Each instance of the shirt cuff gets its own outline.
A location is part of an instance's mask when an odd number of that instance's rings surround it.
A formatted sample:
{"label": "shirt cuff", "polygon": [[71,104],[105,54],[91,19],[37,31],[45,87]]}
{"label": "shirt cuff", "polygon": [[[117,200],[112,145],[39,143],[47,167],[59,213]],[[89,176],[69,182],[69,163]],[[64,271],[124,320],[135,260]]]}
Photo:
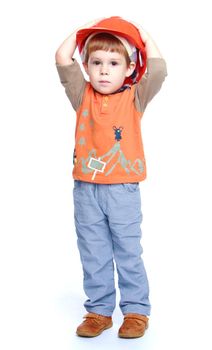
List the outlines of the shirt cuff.
{"label": "shirt cuff", "polygon": [[65,83],[70,81],[70,78],[71,76],[73,80],[73,75],[78,72],[80,68],[78,63],[75,58],[74,60],[73,58],[73,62],[72,64],[62,65],[57,63],[57,62],[55,63],[60,79],[61,83]]}

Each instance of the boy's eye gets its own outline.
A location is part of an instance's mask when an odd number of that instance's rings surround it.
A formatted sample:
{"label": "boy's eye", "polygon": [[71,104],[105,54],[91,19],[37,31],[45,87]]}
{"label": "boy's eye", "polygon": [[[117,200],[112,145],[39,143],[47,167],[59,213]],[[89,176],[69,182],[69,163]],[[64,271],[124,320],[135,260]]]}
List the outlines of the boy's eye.
{"label": "boy's eye", "polygon": [[99,65],[100,63],[101,62],[96,60],[92,62],[94,65]]}
{"label": "boy's eye", "polygon": [[[100,65],[101,63],[102,62],[98,60],[94,60],[93,62],[92,60],[92,64],[96,65]],[[114,66],[118,65],[118,62],[114,61],[111,61],[111,65]]]}

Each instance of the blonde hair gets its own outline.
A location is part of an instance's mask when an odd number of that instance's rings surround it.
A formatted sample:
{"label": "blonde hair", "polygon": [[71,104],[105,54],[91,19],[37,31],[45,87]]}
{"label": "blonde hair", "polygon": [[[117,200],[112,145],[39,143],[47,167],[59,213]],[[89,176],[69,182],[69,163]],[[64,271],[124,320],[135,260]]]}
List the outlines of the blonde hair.
{"label": "blonde hair", "polygon": [[88,60],[91,53],[97,51],[97,50],[101,50],[113,52],[117,52],[124,56],[128,67],[131,61],[130,58],[126,49],[119,39],[109,33],[98,33],[89,40],[87,46],[86,44],[85,63],[88,63]]}

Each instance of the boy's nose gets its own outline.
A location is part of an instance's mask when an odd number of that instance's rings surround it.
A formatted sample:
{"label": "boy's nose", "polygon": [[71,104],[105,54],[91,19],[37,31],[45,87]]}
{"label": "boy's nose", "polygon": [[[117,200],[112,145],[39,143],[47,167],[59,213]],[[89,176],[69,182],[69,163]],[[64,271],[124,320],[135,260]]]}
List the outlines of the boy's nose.
{"label": "boy's nose", "polygon": [[109,74],[109,71],[107,66],[102,66],[101,69],[100,74],[102,75]]}

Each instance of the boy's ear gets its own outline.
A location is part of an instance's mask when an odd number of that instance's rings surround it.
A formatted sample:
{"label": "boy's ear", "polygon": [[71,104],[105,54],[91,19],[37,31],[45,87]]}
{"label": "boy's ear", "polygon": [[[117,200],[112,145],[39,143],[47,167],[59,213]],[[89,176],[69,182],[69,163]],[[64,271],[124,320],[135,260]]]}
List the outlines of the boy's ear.
{"label": "boy's ear", "polygon": [[128,77],[132,74],[135,69],[136,65],[135,62],[130,62],[130,66],[129,64],[126,74],[126,77]]}
{"label": "boy's ear", "polygon": [[86,73],[88,74],[88,64],[87,63],[83,63],[83,67],[84,67]]}

